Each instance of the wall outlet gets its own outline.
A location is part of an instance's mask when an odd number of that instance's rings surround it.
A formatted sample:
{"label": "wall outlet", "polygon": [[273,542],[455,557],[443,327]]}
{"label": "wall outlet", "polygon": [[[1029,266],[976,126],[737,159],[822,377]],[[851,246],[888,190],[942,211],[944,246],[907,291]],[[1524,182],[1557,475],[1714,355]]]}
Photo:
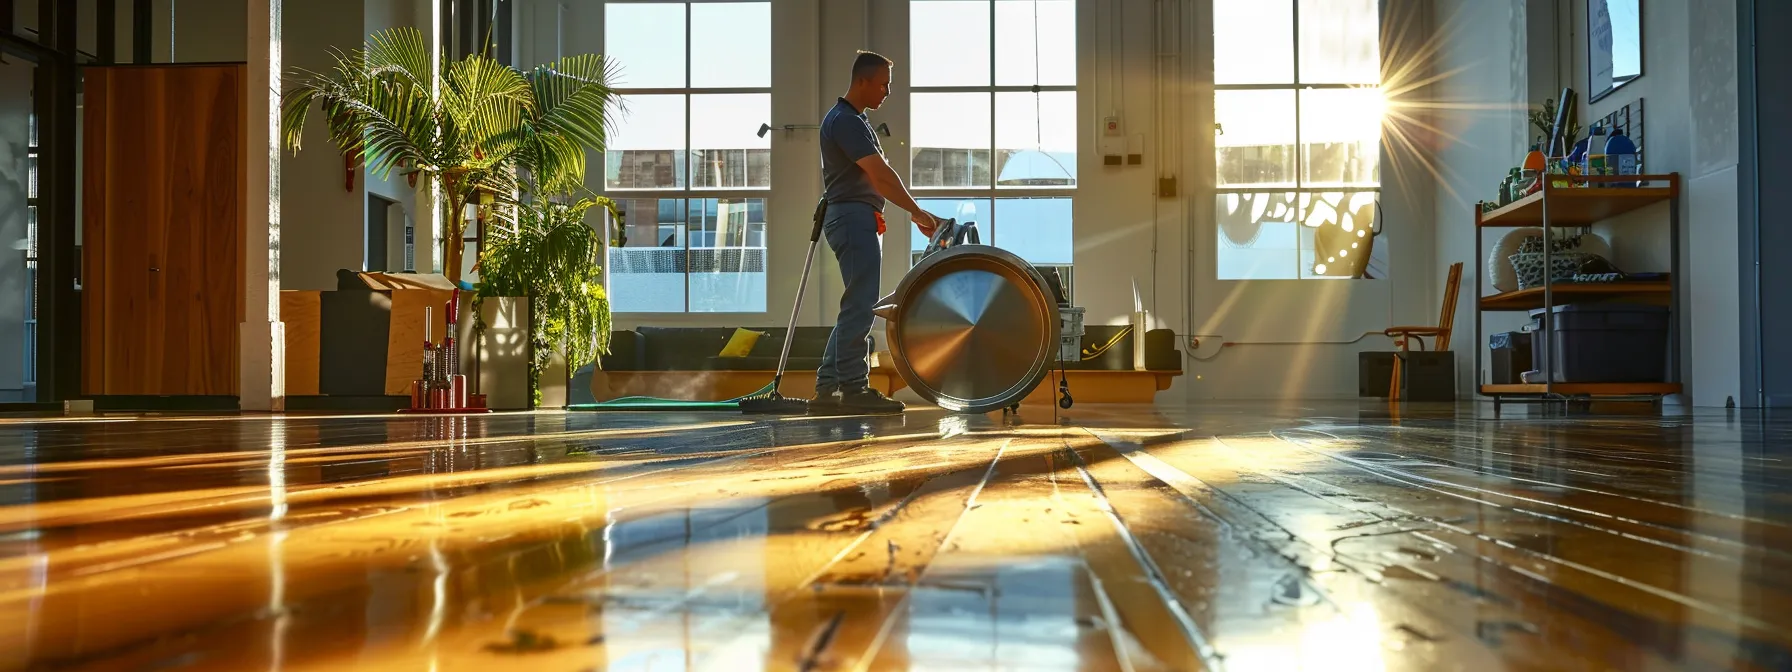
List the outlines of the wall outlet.
{"label": "wall outlet", "polygon": [[1103,136],[1099,140],[1100,153],[1103,157],[1103,165],[1123,165],[1123,157],[1127,152],[1127,146],[1126,139],[1121,136]]}

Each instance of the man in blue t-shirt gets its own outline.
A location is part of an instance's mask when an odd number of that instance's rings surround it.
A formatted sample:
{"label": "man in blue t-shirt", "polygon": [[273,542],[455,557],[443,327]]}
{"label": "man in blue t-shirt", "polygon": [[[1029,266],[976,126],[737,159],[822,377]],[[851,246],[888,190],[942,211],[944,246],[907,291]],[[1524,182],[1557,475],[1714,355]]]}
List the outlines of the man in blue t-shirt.
{"label": "man in blue t-shirt", "polygon": [[861,51],[855,58],[850,89],[823,118],[820,131],[824,194],[827,205],[823,232],[838,261],[845,285],[838,318],[817,373],[817,390],[810,410],[825,413],[900,413],[904,406],[869,387],[870,332],[874,319],[872,311],[878,298],[881,267],[881,236],[886,229],[881,211],[887,200],[906,210],[922,233],[931,237],[938,226],[935,218],[917,205],[898,175],[889,166],[864,111],[877,108],[889,94],[892,61],[878,54]]}

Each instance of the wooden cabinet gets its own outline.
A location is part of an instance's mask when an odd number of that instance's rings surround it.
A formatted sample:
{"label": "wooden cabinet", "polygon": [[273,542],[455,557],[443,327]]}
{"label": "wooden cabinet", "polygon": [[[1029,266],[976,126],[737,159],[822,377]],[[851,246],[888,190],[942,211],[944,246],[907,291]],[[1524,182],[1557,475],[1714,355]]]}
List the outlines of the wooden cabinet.
{"label": "wooden cabinet", "polygon": [[83,199],[82,386],[85,395],[233,395],[238,394],[238,331],[243,319],[243,230],[246,213],[246,67],[240,64],[85,67]]}

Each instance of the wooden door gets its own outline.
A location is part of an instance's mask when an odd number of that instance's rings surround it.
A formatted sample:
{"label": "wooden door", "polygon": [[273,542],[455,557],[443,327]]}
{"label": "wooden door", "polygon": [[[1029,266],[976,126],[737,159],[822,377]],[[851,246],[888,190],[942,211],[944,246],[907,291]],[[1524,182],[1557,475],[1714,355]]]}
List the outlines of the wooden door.
{"label": "wooden door", "polygon": [[238,331],[242,319],[242,229],[246,215],[246,67],[240,64],[91,67],[85,70],[83,206],[83,393],[90,395],[237,395]]}

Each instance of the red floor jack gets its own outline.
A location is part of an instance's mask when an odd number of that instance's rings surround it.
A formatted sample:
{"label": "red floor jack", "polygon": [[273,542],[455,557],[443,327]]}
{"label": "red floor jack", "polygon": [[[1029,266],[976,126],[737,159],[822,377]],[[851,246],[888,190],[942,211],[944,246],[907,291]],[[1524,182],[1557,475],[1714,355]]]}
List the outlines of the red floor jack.
{"label": "red floor jack", "polygon": [[459,289],[454,289],[446,307],[447,327],[444,341],[439,345],[432,342],[433,316],[430,307],[425,309],[426,332],[425,337],[422,377],[411,384],[411,407],[400,411],[406,413],[490,413],[490,409],[486,408],[484,395],[470,393],[467,384],[467,377],[459,372],[458,343],[454,336],[457,327]]}

